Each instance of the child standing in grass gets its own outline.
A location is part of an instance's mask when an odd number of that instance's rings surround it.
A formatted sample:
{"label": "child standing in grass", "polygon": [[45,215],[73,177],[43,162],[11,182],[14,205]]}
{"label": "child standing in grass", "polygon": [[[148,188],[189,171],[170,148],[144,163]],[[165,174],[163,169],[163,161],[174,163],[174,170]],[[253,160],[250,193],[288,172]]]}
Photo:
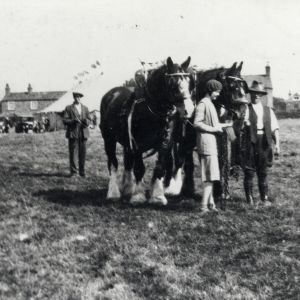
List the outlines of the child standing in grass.
{"label": "child standing in grass", "polygon": [[228,123],[224,124],[220,124],[217,112],[213,103],[219,96],[222,89],[222,84],[218,81],[213,79],[206,82],[206,89],[207,91],[205,96],[196,107],[195,114],[194,126],[197,132],[197,150],[201,166],[201,173],[203,184],[203,193],[201,205],[201,210],[203,214],[209,211],[209,209],[217,211],[215,204],[213,194],[213,183],[220,180],[220,172],[219,168],[217,144],[216,134],[224,132],[222,128],[233,125]]}

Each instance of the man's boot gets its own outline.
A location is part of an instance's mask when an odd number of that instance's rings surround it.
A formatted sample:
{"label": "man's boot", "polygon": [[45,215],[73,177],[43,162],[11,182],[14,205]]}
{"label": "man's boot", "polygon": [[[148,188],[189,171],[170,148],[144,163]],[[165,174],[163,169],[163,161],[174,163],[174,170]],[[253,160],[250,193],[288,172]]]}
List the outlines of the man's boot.
{"label": "man's boot", "polygon": [[266,177],[260,177],[259,179],[258,177],[259,185],[260,198],[262,202],[262,203],[264,206],[268,206],[272,205],[271,201],[269,200],[268,193],[268,185]]}
{"label": "man's boot", "polygon": [[244,183],[244,187],[246,198],[247,203],[252,206],[254,205],[253,190],[253,183],[252,179],[248,178],[245,177]]}

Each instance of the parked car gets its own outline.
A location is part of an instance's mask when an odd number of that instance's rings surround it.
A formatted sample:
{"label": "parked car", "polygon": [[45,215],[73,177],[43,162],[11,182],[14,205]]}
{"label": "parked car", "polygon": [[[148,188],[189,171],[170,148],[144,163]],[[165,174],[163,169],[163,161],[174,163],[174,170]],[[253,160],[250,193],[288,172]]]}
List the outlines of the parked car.
{"label": "parked car", "polygon": [[28,133],[33,132],[33,126],[34,118],[31,116],[19,116],[16,121],[15,130],[16,133]]}

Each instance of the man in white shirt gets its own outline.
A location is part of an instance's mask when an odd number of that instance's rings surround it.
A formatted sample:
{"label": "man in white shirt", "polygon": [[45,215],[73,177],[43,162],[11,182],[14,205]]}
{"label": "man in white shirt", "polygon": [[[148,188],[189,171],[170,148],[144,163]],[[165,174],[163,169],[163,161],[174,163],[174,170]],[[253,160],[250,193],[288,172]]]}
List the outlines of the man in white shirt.
{"label": "man in white shirt", "polygon": [[268,94],[264,90],[262,84],[254,80],[250,89],[249,87],[249,91],[251,98],[251,102],[248,106],[246,111],[245,120],[244,139],[243,137],[242,155],[244,174],[244,186],[247,202],[252,205],[254,204],[253,191],[253,179],[256,172],[258,179],[258,185],[260,194],[260,198],[263,204],[267,206],[271,204],[268,195],[268,178],[267,180],[268,167],[272,166],[273,155],[272,146],[273,139],[275,143],[275,155],[279,155],[280,149],[279,129],[278,122],[273,110],[269,107],[263,106],[261,102],[261,96]]}

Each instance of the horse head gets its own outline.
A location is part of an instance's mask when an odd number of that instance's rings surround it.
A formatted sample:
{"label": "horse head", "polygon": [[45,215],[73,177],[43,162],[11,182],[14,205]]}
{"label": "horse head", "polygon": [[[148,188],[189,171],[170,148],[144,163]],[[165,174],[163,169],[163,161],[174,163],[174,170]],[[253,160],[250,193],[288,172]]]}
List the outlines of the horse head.
{"label": "horse head", "polygon": [[248,102],[246,95],[248,88],[246,81],[242,79],[241,74],[241,70],[244,62],[241,62],[238,67],[236,62],[229,68],[220,73],[217,79],[222,83],[223,87],[221,94],[218,101],[222,105],[229,111],[230,111],[234,118],[239,119],[244,115],[246,109],[246,105]]}
{"label": "horse head", "polygon": [[175,105],[180,117],[182,119],[191,117],[194,111],[194,103],[192,99],[192,95],[191,94],[194,87],[194,83],[193,78],[188,70],[191,58],[188,56],[187,60],[180,65],[178,64],[174,64],[170,56],[167,60],[167,72],[165,75],[166,81],[165,79],[170,101]]}
{"label": "horse head", "polygon": [[158,68],[150,71],[147,78],[146,85],[146,89],[147,99],[151,104],[154,107],[161,113],[173,110],[179,113],[180,118],[190,118],[194,111],[194,105],[191,94],[193,86],[192,85],[191,74],[187,71],[190,61],[190,56],[186,61],[181,64],[175,64],[169,56],[166,63]]}

